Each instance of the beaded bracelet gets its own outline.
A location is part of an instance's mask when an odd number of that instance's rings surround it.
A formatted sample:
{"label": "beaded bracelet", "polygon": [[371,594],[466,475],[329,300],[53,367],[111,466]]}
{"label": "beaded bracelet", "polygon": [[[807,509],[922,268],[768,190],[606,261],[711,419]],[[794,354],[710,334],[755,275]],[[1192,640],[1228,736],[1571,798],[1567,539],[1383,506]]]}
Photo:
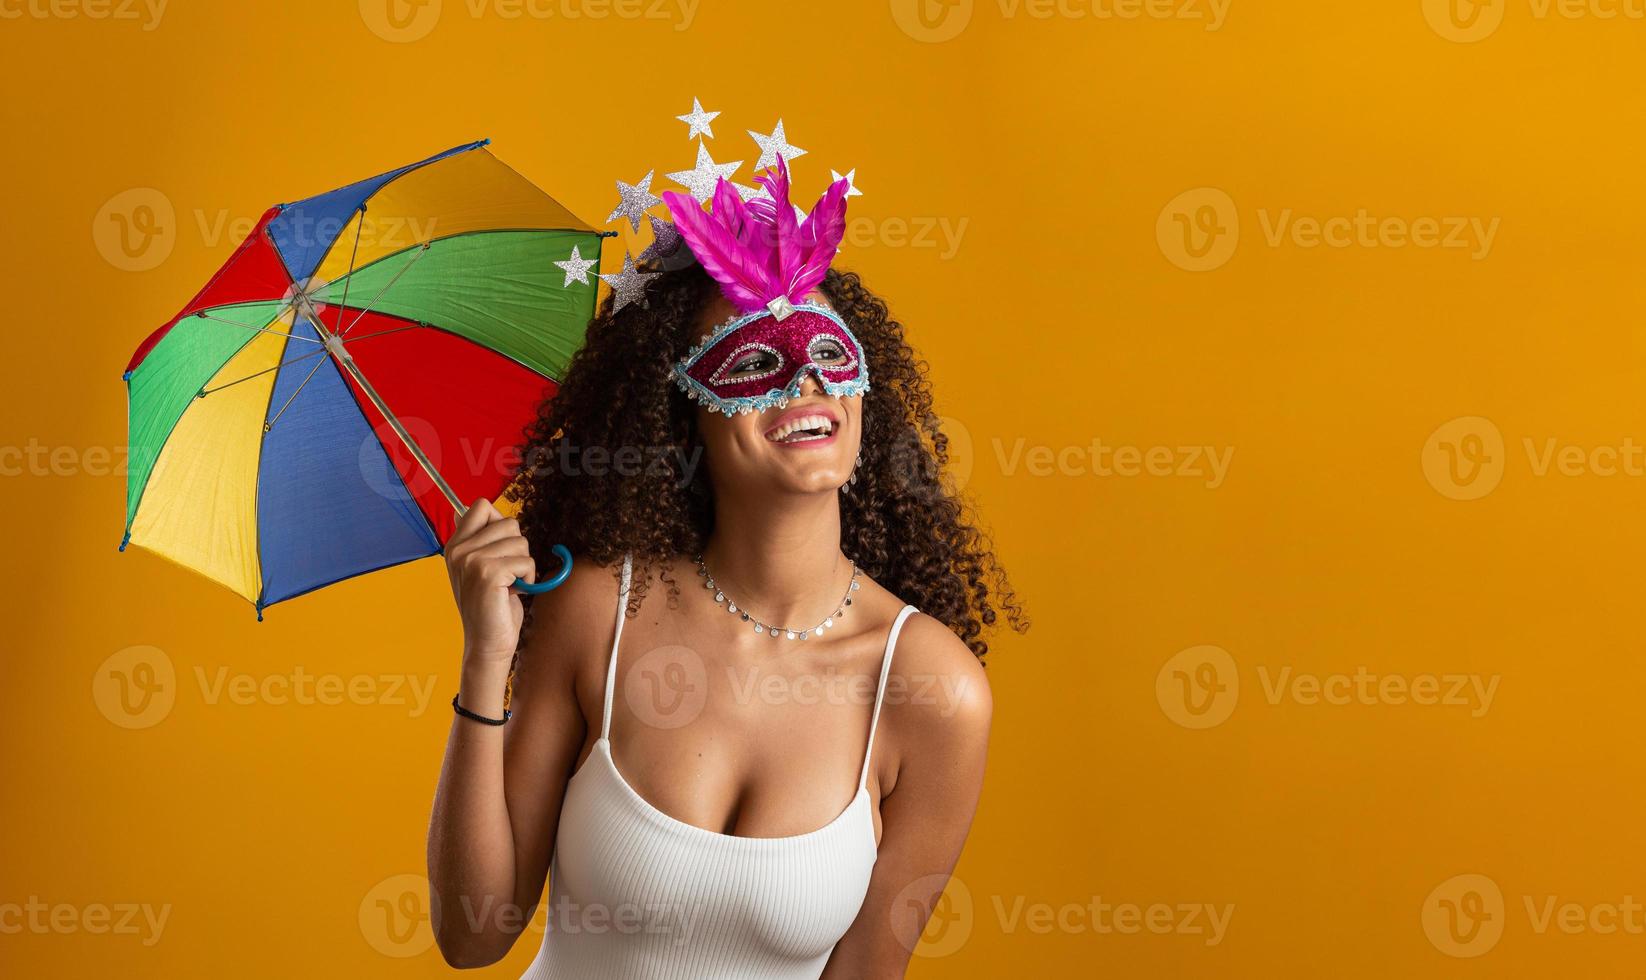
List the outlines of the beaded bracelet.
{"label": "beaded bracelet", "polygon": [[506,707],[502,719],[489,718],[466,709],[459,704],[458,697],[455,693],[452,702],[452,707],[458,715],[481,723],[493,726],[503,726],[512,716],[512,712]]}

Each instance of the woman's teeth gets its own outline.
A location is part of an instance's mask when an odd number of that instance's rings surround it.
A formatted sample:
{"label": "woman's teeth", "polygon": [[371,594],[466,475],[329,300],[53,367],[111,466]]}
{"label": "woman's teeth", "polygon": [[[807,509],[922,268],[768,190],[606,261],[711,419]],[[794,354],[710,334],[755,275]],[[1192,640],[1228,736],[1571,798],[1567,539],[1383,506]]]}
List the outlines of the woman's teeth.
{"label": "woman's teeth", "polygon": [[799,442],[826,438],[832,434],[833,421],[825,415],[796,417],[766,433],[766,439],[775,442]]}

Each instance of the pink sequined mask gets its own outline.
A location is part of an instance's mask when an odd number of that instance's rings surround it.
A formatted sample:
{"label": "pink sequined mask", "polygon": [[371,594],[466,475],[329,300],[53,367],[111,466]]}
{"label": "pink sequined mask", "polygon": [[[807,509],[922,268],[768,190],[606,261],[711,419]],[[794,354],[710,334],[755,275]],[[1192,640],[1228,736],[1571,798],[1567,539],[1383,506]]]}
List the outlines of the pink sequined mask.
{"label": "pink sequined mask", "polygon": [[843,237],[848,180],[835,181],[803,220],[790,202],[787,163],[778,155],[775,167],[756,177],[765,194],[745,202],[732,184],[721,177],[713,193],[712,212],[705,212],[694,198],[673,191],[662,194],[682,238],[740,313],[711,332],[673,367],[676,383],[689,397],[713,411],[731,414],[780,406],[798,395],[804,378],[810,373],[831,396],[859,395],[869,390],[867,363],[861,344],[834,310],[805,300],[822,281]]}
{"label": "pink sequined mask", "polygon": [[744,315],[727,322],[675,367],[676,382],[694,399],[727,414],[763,410],[799,396],[803,379],[810,373],[827,393],[841,397],[860,394],[869,389],[865,356],[857,339],[834,312],[818,304],[799,304],[782,321],[764,311]]}

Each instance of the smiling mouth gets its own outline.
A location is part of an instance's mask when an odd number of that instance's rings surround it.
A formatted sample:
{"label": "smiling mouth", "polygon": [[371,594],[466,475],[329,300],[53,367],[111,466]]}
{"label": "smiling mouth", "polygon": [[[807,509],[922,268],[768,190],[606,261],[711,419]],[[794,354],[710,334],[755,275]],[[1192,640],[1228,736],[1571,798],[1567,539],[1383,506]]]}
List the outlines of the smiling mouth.
{"label": "smiling mouth", "polygon": [[791,419],[767,432],[765,436],[768,441],[781,444],[793,444],[826,439],[834,434],[835,422],[825,415],[807,415]]}

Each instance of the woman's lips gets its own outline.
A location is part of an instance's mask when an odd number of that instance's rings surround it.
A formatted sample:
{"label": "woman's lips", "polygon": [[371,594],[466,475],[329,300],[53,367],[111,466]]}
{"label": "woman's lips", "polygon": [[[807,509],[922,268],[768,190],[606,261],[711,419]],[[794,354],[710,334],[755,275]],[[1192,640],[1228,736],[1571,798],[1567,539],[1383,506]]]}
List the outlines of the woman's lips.
{"label": "woman's lips", "polygon": [[838,431],[838,421],[829,413],[813,409],[788,412],[779,418],[777,423],[766,431],[765,438],[772,443],[785,446],[812,445],[833,441]]}

